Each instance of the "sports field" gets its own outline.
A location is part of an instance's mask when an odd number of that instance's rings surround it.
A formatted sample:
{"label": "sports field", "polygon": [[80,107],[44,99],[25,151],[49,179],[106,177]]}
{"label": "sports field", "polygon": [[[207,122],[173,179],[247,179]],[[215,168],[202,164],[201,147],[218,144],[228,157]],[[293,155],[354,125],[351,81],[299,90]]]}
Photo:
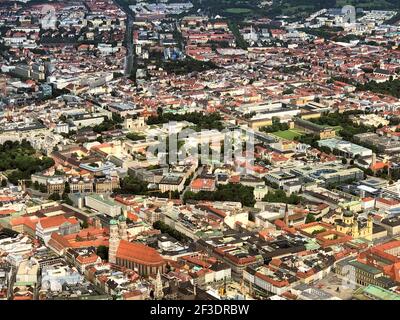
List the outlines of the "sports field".
{"label": "sports field", "polygon": [[281,138],[288,140],[294,140],[294,138],[300,136],[304,134],[301,130],[295,129],[288,129],[290,130],[278,131],[272,133],[272,134]]}

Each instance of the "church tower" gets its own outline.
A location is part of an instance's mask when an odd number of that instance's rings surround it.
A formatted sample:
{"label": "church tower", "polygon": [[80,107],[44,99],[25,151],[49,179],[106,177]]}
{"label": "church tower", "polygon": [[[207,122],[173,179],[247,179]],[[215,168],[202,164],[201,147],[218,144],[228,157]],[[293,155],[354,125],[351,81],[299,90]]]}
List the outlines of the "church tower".
{"label": "church tower", "polygon": [[120,215],[118,219],[118,226],[119,238],[123,240],[128,240],[127,226],[126,219],[124,215]]}
{"label": "church tower", "polygon": [[157,300],[161,300],[164,297],[163,288],[160,271],[158,270],[155,282],[154,294],[154,298]]}
{"label": "church tower", "polygon": [[353,238],[358,238],[359,236],[359,230],[358,223],[357,219],[354,219],[353,226],[352,224],[351,234]]}
{"label": "church tower", "polygon": [[350,211],[345,211],[343,214],[343,222],[348,226],[352,226],[354,224],[354,220],[357,220],[354,218],[354,214]]}
{"label": "church tower", "polygon": [[110,229],[109,248],[109,262],[115,264],[116,262],[116,256],[118,248],[120,241],[119,230],[117,221],[113,219],[113,220],[110,221]]}
{"label": "church tower", "polygon": [[368,215],[367,228],[368,232],[367,233],[369,237],[370,235],[372,239],[373,229],[373,219],[371,215],[369,217]]}
{"label": "church tower", "polygon": [[285,208],[284,219],[284,223],[287,225],[285,226],[289,226],[289,215],[288,204],[286,204]]}

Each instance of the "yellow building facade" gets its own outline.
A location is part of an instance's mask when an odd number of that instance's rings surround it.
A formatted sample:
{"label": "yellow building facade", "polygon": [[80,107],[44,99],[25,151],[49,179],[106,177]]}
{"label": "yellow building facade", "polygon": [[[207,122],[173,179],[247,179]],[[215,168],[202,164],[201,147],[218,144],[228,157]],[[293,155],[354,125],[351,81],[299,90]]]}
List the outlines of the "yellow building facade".
{"label": "yellow building facade", "polygon": [[371,241],[373,233],[373,222],[372,217],[368,217],[367,221],[364,224],[355,217],[354,213],[350,212],[344,212],[341,218],[335,220],[335,225],[337,231],[351,236],[356,239],[359,238],[363,238]]}

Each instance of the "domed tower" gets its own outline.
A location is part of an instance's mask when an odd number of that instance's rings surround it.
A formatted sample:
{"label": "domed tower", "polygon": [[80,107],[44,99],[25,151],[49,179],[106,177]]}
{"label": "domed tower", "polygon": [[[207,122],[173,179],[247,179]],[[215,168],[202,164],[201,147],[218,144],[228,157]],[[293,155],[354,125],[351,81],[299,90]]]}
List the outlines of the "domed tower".
{"label": "domed tower", "polygon": [[127,225],[125,216],[121,214],[118,219],[118,224],[119,238],[124,240],[128,240]]}
{"label": "domed tower", "polygon": [[368,218],[367,225],[368,231],[368,235],[371,235],[372,237],[373,229],[373,219],[371,215],[369,215]]}
{"label": "domed tower", "polygon": [[358,238],[359,236],[359,232],[358,223],[357,219],[354,219],[353,226],[352,224],[351,234],[353,238]]}
{"label": "domed tower", "polygon": [[116,255],[120,241],[120,237],[119,232],[118,223],[116,220],[112,219],[110,222],[110,229],[109,248],[109,262],[115,264],[116,262]]}
{"label": "domed tower", "polygon": [[354,214],[350,211],[345,211],[343,214],[343,221],[346,225],[350,226],[354,224]]}
{"label": "domed tower", "polygon": [[335,220],[340,219],[342,219],[342,208],[339,207],[335,209],[334,212],[335,216],[334,217]]}

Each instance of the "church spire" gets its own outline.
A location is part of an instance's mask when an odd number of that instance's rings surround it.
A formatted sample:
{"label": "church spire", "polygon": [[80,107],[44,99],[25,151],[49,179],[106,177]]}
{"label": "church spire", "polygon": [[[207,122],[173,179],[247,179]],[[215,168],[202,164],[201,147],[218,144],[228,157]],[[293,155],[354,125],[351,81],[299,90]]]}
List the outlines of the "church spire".
{"label": "church spire", "polygon": [[288,204],[286,204],[285,209],[284,218],[284,222],[288,227],[289,225],[289,215]]}
{"label": "church spire", "polygon": [[158,300],[162,299],[164,295],[163,291],[163,287],[161,277],[160,270],[158,270],[155,282],[154,294],[154,298],[157,300]]}

